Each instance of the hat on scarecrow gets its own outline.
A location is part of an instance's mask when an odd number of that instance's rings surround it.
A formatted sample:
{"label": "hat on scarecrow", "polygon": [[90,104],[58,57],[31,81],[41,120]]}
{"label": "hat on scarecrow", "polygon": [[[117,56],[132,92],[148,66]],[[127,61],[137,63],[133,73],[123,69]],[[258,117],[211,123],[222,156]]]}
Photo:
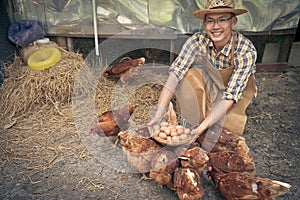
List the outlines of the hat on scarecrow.
{"label": "hat on scarecrow", "polygon": [[248,12],[247,10],[243,9],[235,9],[234,0],[207,0],[207,2],[206,9],[193,12],[193,15],[197,18],[204,19],[205,15],[215,13],[232,13],[236,15],[240,15],[245,13]]}

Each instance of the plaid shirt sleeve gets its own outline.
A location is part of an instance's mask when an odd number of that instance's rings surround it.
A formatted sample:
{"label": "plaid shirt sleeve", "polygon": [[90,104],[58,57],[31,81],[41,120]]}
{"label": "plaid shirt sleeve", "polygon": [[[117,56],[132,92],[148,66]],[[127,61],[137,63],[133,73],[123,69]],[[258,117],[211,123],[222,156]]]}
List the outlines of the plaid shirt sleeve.
{"label": "plaid shirt sleeve", "polygon": [[180,53],[172,64],[169,69],[170,72],[174,72],[176,76],[179,80],[183,79],[184,76],[189,69],[193,63],[195,59],[195,56],[200,53],[199,37],[197,32],[195,34],[188,38],[187,40],[183,46]]}
{"label": "plaid shirt sleeve", "polygon": [[239,38],[236,44],[237,46],[235,49],[234,62],[235,68],[228,84],[225,90],[223,97],[223,99],[231,99],[235,101],[236,102],[240,99],[242,98],[242,93],[245,88],[248,81],[248,79],[250,75],[255,73],[255,64],[257,56],[257,52],[253,44],[247,39],[243,36],[239,34]]}

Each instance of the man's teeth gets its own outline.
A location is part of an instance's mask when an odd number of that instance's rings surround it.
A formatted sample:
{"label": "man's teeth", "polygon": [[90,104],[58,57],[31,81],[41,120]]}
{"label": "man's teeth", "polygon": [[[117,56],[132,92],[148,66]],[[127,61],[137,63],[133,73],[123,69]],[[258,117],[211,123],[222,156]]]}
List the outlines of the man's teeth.
{"label": "man's teeth", "polygon": [[221,32],[215,32],[212,34],[216,37],[221,35],[223,33]]}

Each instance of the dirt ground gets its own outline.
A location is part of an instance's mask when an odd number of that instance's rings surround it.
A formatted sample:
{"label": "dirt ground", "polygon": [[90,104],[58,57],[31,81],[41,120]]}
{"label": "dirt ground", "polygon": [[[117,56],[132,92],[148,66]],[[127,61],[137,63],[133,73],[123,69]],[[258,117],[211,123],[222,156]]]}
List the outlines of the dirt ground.
{"label": "dirt ground", "polygon": [[[165,187],[161,187],[152,180],[140,180],[141,175],[137,173],[131,173],[118,171],[106,165],[109,161],[97,159],[94,153],[90,152],[88,147],[77,132],[73,119],[58,115],[54,121],[50,121],[41,113],[39,118],[33,118],[29,112],[24,116],[13,126],[7,129],[1,126],[0,135],[1,166],[0,185],[0,199],[133,199],[177,199],[176,193]],[[292,184],[291,192],[277,199],[291,200],[300,199],[300,191],[299,187],[300,173],[299,169],[300,161],[300,128],[298,120],[300,119],[299,107],[300,87],[300,67],[290,67],[284,72],[260,72],[256,75],[259,91],[258,98],[254,100],[247,111],[249,117],[245,134],[246,141],[252,152],[257,168],[257,175]],[[202,181],[205,192],[204,199],[209,200],[224,199],[209,180],[202,174]],[[30,140],[34,141],[30,151],[23,151],[22,147],[29,144],[24,142]],[[34,158],[39,156],[45,156],[44,164],[40,165],[36,164]],[[40,138],[38,133],[44,130],[50,133],[47,137]],[[52,130],[46,130],[49,123],[57,123],[56,128]],[[23,121],[32,121],[32,127],[21,126]],[[17,136],[11,137],[12,132],[18,132]],[[12,143],[16,144],[13,149],[9,149]],[[25,134],[25,130],[31,130],[30,134]],[[66,125],[70,128],[65,129]]]}

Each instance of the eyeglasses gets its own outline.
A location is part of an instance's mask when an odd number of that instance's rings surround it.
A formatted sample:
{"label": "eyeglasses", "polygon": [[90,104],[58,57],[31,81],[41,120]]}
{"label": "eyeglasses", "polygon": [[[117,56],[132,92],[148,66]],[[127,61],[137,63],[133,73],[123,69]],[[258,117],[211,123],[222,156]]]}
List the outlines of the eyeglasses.
{"label": "eyeglasses", "polygon": [[206,25],[211,27],[212,26],[216,24],[217,23],[219,25],[225,25],[227,21],[231,20],[234,16],[233,14],[232,16],[231,16],[227,18],[224,18],[224,17],[214,20],[216,19],[210,19],[212,18],[207,19],[204,21]]}

